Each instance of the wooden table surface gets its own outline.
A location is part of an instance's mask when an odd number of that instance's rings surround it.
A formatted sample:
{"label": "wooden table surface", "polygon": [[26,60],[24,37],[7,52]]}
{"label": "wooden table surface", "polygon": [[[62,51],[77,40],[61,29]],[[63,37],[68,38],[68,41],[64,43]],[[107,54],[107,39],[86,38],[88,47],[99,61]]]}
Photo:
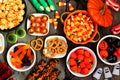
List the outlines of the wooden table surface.
{"label": "wooden table surface", "polygon": [[[61,71],[61,73],[58,79],[59,80],[96,80],[92,77],[93,75],[92,73],[90,76],[83,78],[76,77],[71,74],[66,67],[65,60],[66,62],[66,56],[68,55],[69,51],[75,47],[80,46],[81,46],[83,45],[76,45],[71,42],[67,40],[68,42],[69,47],[68,48],[67,55],[63,58],[59,59],[60,63],[58,67]],[[119,22],[120,24],[120,11],[118,12],[112,11],[111,9],[114,18],[113,23],[111,27],[104,29],[106,28],[99,27],[98,30],[99,31],[101,36],[99,37],[103,37],[103,36],[111,34],[110,30],[112,26],[117,25]],[[46,37],[52,35],[58,35],[65,36],[65,35],[63,31],[63,25],[60,21],[61,20],[57,20],[59,21],[59,26],[58,26],[57,30],[54,29],[52,23],[50,26],[50,31],[48,35],[43,37],[39,37],[42,38],[44,41]],[[29,1],[30,0],[25,0],[25,1],[27,5],[27,10],[25,18],[22,24],[21,23],[21,27],[25,28],[26,30],[26,18],[31,14],[36,12],[36,11],[33,7]],[[54,0],[54,1],[56,4],[56,6],[59,1],[63,1],[67,2],[68,5],[69,1],[74,6],[75,10],[80,9],[80,10],[85,9],[86,9],[84,4],[81,3],[81,1],[85,1],[83,0],[82,0],[78,3],[77,3],[73,0]],[[31,70],[24,72],[17,72],[13,70],[14,78],[16,80],[25,80],[25,79],[29,73],[32,69]],[[6,42],[8,41],[5,41],[5,49],[2,55],[0,55],[0,62],[4,61],[8,61],[6,60],[6,56],[8,49],[13,45]],[[28,43],[33,39],[38,38],[34,36],[30,36],[28,33],[25,38],[19,38],[17,42],[18,43]],[[41,52],[43,51],[36,51],[37,56],[37,60],[36,63],[37,63],[42,59],[46,60],[47,62],[49,59],[44,57]],[[98,63],[97,61],[97,67],[96,69],[100,67],[102,68],[106,66],[108,66],[112,72],[113,68],[113,66],[110,66],[106,65],[102,62],[101,62],[99,58],[97,57]],[[97,56],[96,48],[97,43],[89,43],[87,44],[82,46],[85,46],[86,46],[90,48],[95,52],[96,56]],[[64,12],[68,11],[68,6],[62,7],[58,7],[57,5],[57,9],[60,13],[60,14]],[[6,39],[6,35],[9,33],[15,33],[15,29],[7,31],[0,31],[0,33],[4,33],[3,34]],[[120,76],[113,76],[110,80],[120,80]],[[51,17],[49,18],[54,18],[54,12],[52,12],[48,14]],[[102,76],[100,80],[104,80],[104,76],[102,73]],[[119,0],[119,4],[120,2],[120,0]],[[120,36],[119,34],[118,36]],[[86,1],[88,0],[85,0]]]}

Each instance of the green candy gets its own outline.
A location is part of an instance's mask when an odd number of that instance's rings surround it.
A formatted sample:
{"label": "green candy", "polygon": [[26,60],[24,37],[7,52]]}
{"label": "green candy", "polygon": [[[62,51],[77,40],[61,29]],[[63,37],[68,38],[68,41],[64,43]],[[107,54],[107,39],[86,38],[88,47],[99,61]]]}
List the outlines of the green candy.
{"label": "green candy", "polygon": [[44,7],[40,5],[38,1],[36,0],[30,0],[30,1],[35,8],[38,12],[43,12],[44,11]]}
{"label": "green candy", "polygon": [[47,1],[49,5],[51,10],[54,11],[56,10],[56,6],[54,2],[52,1],[54,0],[47,0]]}
{"label": "green candy", "polygon": [[17,28],[15,32],[18,37],[20,38],[24,38],[26,35],[26,31],[22,28]]}
{"label": "green candy", "polygon": [[51,11],[46,1],[44,0],[38,0],[40,4],[44,7],[46,13],[50,12]]}
{"label": "green candy", "polygon": [[10,33],[8,34],[6,39],[8,43],[13,44],[17,42],[17,35],[13,33]]}

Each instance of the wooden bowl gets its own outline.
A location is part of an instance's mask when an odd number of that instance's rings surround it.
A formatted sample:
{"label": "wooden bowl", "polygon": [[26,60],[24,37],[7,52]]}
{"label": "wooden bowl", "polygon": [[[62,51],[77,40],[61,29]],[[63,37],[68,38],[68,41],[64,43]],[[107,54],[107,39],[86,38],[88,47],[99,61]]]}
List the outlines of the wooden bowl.
{"label": "wooden bowl", "polygon": [[[92,42],[94,38],[98,32],[97,27],[98,29],[98,25],[91,20],[93,23],[93,29],[94,29],[92,33],[88,39],[84,41],[76,41],[71,39],[70,36],[67,35],[67,29],[66,31],[67,23],[68,19],[70,19],[70,17],[75,15],[81,13],[84,15],[88,16],[89,18],[89,15],[87,11],[83,10],[76,10],[76,11],[69,13],[67,12],[68,15],[64,22],[64,32],[68,40],[69,40],[76,44],[87,44],[88,42]],[[64,14],[67,14],[65,13],[64,12],[61,16],[61,18],[62,18]],[[84,36],[83,34],[82,36]],[[62,19],[61,20],[62,22]],[[80,24],[80,23],[79,22],[79,24]],[[98,40],[97,39],[97,41],[98,41]]]}

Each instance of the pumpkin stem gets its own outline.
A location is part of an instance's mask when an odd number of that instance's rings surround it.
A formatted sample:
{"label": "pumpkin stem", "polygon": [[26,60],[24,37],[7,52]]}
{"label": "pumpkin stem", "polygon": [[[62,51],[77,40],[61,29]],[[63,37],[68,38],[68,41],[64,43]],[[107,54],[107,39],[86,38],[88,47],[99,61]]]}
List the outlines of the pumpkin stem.
{"label": "pumpkin stem", "polygon": [[100,10],[100,12],[103,16],[106,10],[107,6],[105,3],[104,5]]}

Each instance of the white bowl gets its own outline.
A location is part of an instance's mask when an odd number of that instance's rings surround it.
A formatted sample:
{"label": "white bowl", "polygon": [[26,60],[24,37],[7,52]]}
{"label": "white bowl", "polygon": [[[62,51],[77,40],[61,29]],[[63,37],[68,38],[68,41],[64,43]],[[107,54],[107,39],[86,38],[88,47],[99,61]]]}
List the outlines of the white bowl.
{"label": "white bowl", "polygon": [[[69,71],[74,75],[78,77],[84,77],[88,76],[95,70],[97,63],[97,59],[95,54],[90,48],[82,46],[78,47],[77,47],[71,50],[68,55],[66,60],[66,64]],[[94,67],[91,68],[88,74],[85,75],[80,73],[76,73],[72,71],[71,71],[70,67],[68,63],[68,61],[72,52],[76,51],[78,49],[84,49],[90,52],[90,53],[93,57],[94,58],[94,62],[92,63],[94,63]]]}
{"label": "white bowl", "polygon": [[[44,36],[48,34],[49,32],[49,25],[50,27],[49,20],[50,19],[49,16],[47,14],[39,13],[34,13],[30,15],[34,15],[36,18],[37,16],[40,17],[44,15],[48,17],[48,21],[46,22],[47,26],[46,24],[47,32],[46,34],[36,33],[30,33],[30,35],[37,36]],[[28,16],[27,21],[27,32],[30,27],[31,22],[30,21]]]}
{"label": "white bowl", "polygon": [[36,61],[36,54],[34,50],[30,47],[33,52],[34,58],[34,59],[31,65],[29,66],[24,66],[23,68],[19,68],[19,69],[14,66],[11,62],[10,60],[11,56],[10,55],[10,51],[13,51],[16,46],[21,45],[27,45],[24,43],[18,43],[16,44],[11,47],[10,48],[7,53],[7,61],[10,67],[15,70],[20,72],[24,72],[30,70],[34,65]]}
{"label": "white bowl", "polygon": [[0,50],[0,54],[2,54],[4,50],[5,46],[5,40],[3,34],[0,33],[0,47],[3,49]]}
{"label": "white bowl", "polygon": [[106,61],[108,60],[101,58],[101,56],[99,54],[99,46],[100,42],[109,37],[116,38],[120,40],[120,37],[113,35],[109,35],[102,37],[98,43],[97,46],[97,54],[101,61],[106,64],[109,65],[115,65],[119,63],[120,63],[120,57],[118,57],[118,61],[114,63],[110,63]]}
{"label": "white bowl", "polygon": [[[51,39],[52,38],[56,38],[56,37],[60,39],[65,41],[67,43],[66,39],[62,36],[55,35],[53,36],[48,36],[45,40],[44,47],[47,47],[47,43],[46,45],[47,40]],[[58,54],[52,58],[63,58],[66,54],[67,50],[66,52],[62,54]]]}

